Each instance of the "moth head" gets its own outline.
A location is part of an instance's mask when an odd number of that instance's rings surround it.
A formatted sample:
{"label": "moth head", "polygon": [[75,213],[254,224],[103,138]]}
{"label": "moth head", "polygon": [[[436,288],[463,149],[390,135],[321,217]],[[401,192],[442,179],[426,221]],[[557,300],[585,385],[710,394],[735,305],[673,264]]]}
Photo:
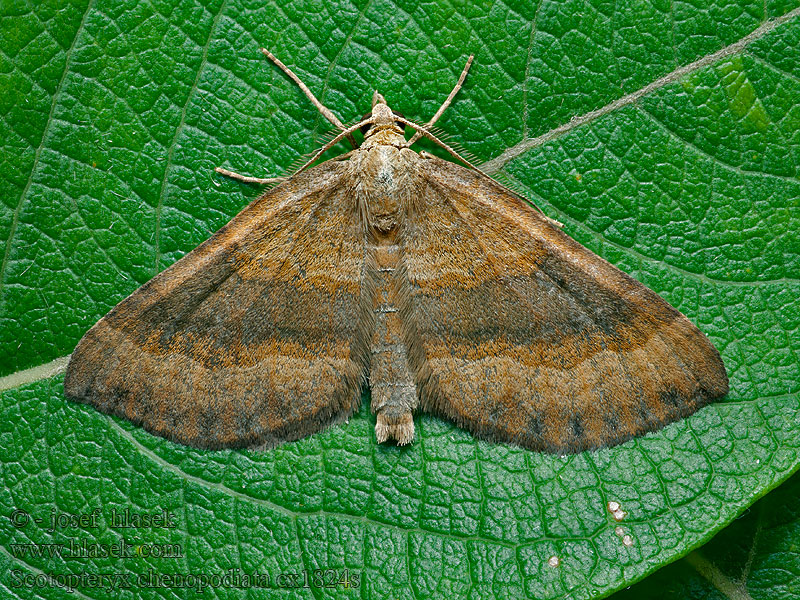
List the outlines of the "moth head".
{"label": "moth head", "polygon": [[405,130],[405,124],[395,119],[395,116],[402,117],[404,116],[398,112],[392,111],[386,102],[385,98],[376,90],[373,96],[371,113],[364,115],[363,120],[371,119],[371,123],[362,126],[361,131],[365,137],[370,136],[379,131],[387,130],[391,130],[402,135]]}

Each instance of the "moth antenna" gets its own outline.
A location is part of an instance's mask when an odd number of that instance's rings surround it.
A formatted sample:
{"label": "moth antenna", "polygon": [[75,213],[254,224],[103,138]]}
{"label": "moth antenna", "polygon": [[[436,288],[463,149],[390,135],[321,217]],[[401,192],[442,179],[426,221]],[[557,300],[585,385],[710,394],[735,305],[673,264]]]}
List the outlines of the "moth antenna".
{"label": "moth antenna", "polygon": [[365,116],[355,118],[349,121],[346,126],[347,129],[350,129],[356,125],[356,124],[361,122],[361,120],[367,118],[368,115],[363,115]]}
{"label": "moth antenna", "polygon": [[[281,170],[283,178],[287,178],[300,169],[314,154],[318,148],[327,144],[339,134],[338,130],[330,129],[316,136],[314,145],[314,149],[304,152],[294,157],[288,165]],[[352,151],[332,158],[334,160],[341,160],[349,157]]]}
{"label": "moth antenna", "polygon": [[286,167],[284,173],[290,174],[286,176],[288,177],[297,172],[309,159],[313,155],[315,151],[310,151],[301,154],[295,157]]}
{"label": "moth antenna", "polygon": [[315,144],[316,147],[326,144],[336,136],[340,131],[333,129],[331,130],[327,130],[319,134],[316,139]]}
{"label": "moth antenna", "polygon": [[474,164],[478,165],[479,169],[482,165],[481,161],[474,155],[474,154],[467,150],[462,148],[458,145],[456,145],[455,148],[459,153],[470,161]]}
{"label": "moth antenna", "polygon": [[[316,151],[311,151],[302,154],[294,158],[281,172],[285,174],[280,177],[281,180],[287,179],[301,170],[301,169],[314,155]],[[330,160],[338,161],[348,159],[356,150],[352,150],[344,154],[333,157]]]}
{"label": "moth antenna", "polygon": [[[412,122],[402,117],[395,115],[394,119],[414,128],[417,132],[414,137],[410,138],[413,140],[419,134],[420,137],[424,136],[438,145],[446,151],[452,156],[470,168],[490,179],[489,177],[468,160],[460,155],[450,146],[433,134],[425,127]],[[405,147],[411,146],[408,142]]]}
{"label": "moth antenna", "polygon": [[[454,144],[450,141],[452,137],[450,134],[439,127],[434,127],[427,130],[440,140],[443,141],[455,149]],[[418,140],[422,135],[417,137],[416,134],[417,130],[415,129],[414,135],[409,141],[412,139]],[[406,142],[407,146],[412,145],[408,142]]]}
{"label": "moth antenna", "polygon": [[[315,147],[320,147],[327,144],[333,140],[339,132],[335,129],[331,129],[317,136]],[[357,146],[344,154],[338,155],[332,158],[332,160],[342,160],[350,157],[358,148],[358,142]],[[358,123],[360,123],[360,120],[351,120],[346,125],[346,129],[350,130]],[[307,159],[313,154],[310,152],[304,155],[305,159]],[[295,165],[299,168],[302,163]]]}
{"label": "moth antenna", "polygon": [[507,190],[513,193],[524,200],[534,208],[549,222],[560,229],[563,229],[564,224],[559,221],[548,216],[541,207],[536,204],[525,190],[523,185],[507,172],[502,171],[495,174],[494,180]]}
{"label": "moth antenna", "polygon": [[428,128],[429,131],[434,135],[445,141],[449,141],[451,135],[440,127],[438,126]]}
{"label": "moth antenna", "polygon": [[329,149],[348,135],[359,129],[363,126],[373,122],[372,116],[369,117],[344,130],[321,148],[317,150],[309,160],[300,168],[296,171],[293,175],[301,172],[307,168],[320,156]]}
{"label": "moth antenna", "polygon": [[[463,147],[463,145],[459,142],[454,142],[448,141],[448,145],[450,145],[458,154],[466,159],[473,164],[477,165],[480,169],[481,162],[473,153]],[[439,138],[446,140],[449,135],[444,138]]]}
{"label": "moth antenna", "polygon": [[444,142],[460,156],[480,168],[481,161],[472,153],[468,150],[465,149],[461,143],[455,141],[451,141],[452,135],[438,127],[433,127],[428,130],[429,132],[440,140]]}
{"label": "moth antenna", "polygon": [[[436,126],[437,127],[426,128],[428,131],[430,133],[442,141],[443,141],[455,149],[455,144],[451,141],[453,136],[448,132],[444,130],[440,127]],[[424,137],[421,134],[420,137]],[[459,152],[461,150],[456,150]]]}
{"label": "moth antenna", "polygon": [[[424,129],[428,129],[438,120],[445,110],[450,104],[455,96],[462,86],[472,63],[474,56],[471,54],[468,59],[462,72],[457,82],[445,101],[430,120],[423,127]],[[408,142],[408,146],[409,146],[418,140],[423,135],[418,128],[416,132]]]}
{"label": "moth antenna", "polygon": [[498,185],[513,195],[520,197],[535,208],[539,212],[550,222],[560,228],[562,228],[563,224],[547,216],[541,208],[531,201],[523,194],[519,193],[486,174],[466,158],[458,153],[452,146],[446,144],[425,128],[403,118],[395,115],[395,119],[417,129],[421,136],[426,137],[441,147],[454,157],[476,172]]}
{"label": "moth antenna", "polygon": [[[286,74],[289,78],[293,80],[322,115],[339,130],[343,131],[346,129],[342,122],[335,116],[333,112],[320,102],[298,76],[267,49],[261,48],[262,53]],[[354,149],[358,146],[351,133],[346,136]]]}
{"label": "moth antenna", "polygon": [[216,167],[215,172],[232,179],[243,183],[265,185],[282,181],[287,178],[282,176],[271,178],[260,178],[242,175],[238,173],[220,167]]}

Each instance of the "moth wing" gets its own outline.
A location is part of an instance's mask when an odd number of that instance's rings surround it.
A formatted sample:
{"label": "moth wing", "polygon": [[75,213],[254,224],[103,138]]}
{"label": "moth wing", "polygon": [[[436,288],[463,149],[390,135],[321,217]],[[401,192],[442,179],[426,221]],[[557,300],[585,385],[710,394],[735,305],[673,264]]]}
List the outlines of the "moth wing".
{"label": "moth wing", "polygon": [[687,415],[728,391],[728,379],[719,353],[697,327],[655,293],[576,242],[525,203],[491,180],[454,164],[432,158],[423,172],[424,192],[408,213],[401,236],[401,253],[407,293],[401,309],[412,366],[417,376],[422,409],[452,420],[478,436],[540,450],[563,453],[613,445]]}
{"label": "moth wing", "polygon": [[309,434],[348,417],[359,405],[361,380],[369,356],[362,321],[371,317],[369,302],[364,302],[365,234],[340,182],[342,166],[333,162],[297,176],[259,197],[212,237],[122,301],[85,334],[72,355],[64,382],[66,394],[103,412],[124,417],[160,436],[195,447],[267,447]]}

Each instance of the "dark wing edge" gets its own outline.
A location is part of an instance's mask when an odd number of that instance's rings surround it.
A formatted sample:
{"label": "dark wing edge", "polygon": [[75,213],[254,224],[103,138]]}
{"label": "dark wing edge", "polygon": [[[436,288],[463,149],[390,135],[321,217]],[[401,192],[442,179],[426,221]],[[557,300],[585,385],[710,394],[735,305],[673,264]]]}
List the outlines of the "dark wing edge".
{"label": "dark wing edge", "polygon": [[124,299],[84,335],[70,358],[64,382],[65,395],[103,412],[127,419],[153,433],[179,443],[204,449],[245,448],[264,449],[300,438],[345,420],[357,410],[369,358],[368,334],[372,314],[364,231],[341,186],[341,169],[336,163],[327,163],[291,179],[263,194],[202,244]]}
{"label": "dark wing edge", "polygon": [[[401,238],[403,280],[401,310],[411,365],[416,373],[422,410],[452,421],[483,439],[507,442],[535,450],[564,454],[615,445],[684,417],[728,392],[728,378],[719,352],[694,324],[652,291],[567,236],[526,203],[486,177],[439,159],[429,159],[427,197],[414,205]],[[473,256],[473,264],[459,263],[459,256]]]}

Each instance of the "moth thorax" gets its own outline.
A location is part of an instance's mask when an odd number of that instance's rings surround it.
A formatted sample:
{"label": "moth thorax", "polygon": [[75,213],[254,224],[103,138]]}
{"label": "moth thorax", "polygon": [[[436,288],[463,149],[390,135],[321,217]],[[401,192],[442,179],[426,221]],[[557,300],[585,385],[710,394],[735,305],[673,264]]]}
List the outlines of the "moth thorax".
{"label": "moth thorax", "polygon": [[397,167],[397,151],[390,147],[384,147],[373,150],[374,162],[375,169],[369,182],[368,189],[368,197],[370,224],[378,233],[386,233],[392,230],[397,226],[401,207]]}

